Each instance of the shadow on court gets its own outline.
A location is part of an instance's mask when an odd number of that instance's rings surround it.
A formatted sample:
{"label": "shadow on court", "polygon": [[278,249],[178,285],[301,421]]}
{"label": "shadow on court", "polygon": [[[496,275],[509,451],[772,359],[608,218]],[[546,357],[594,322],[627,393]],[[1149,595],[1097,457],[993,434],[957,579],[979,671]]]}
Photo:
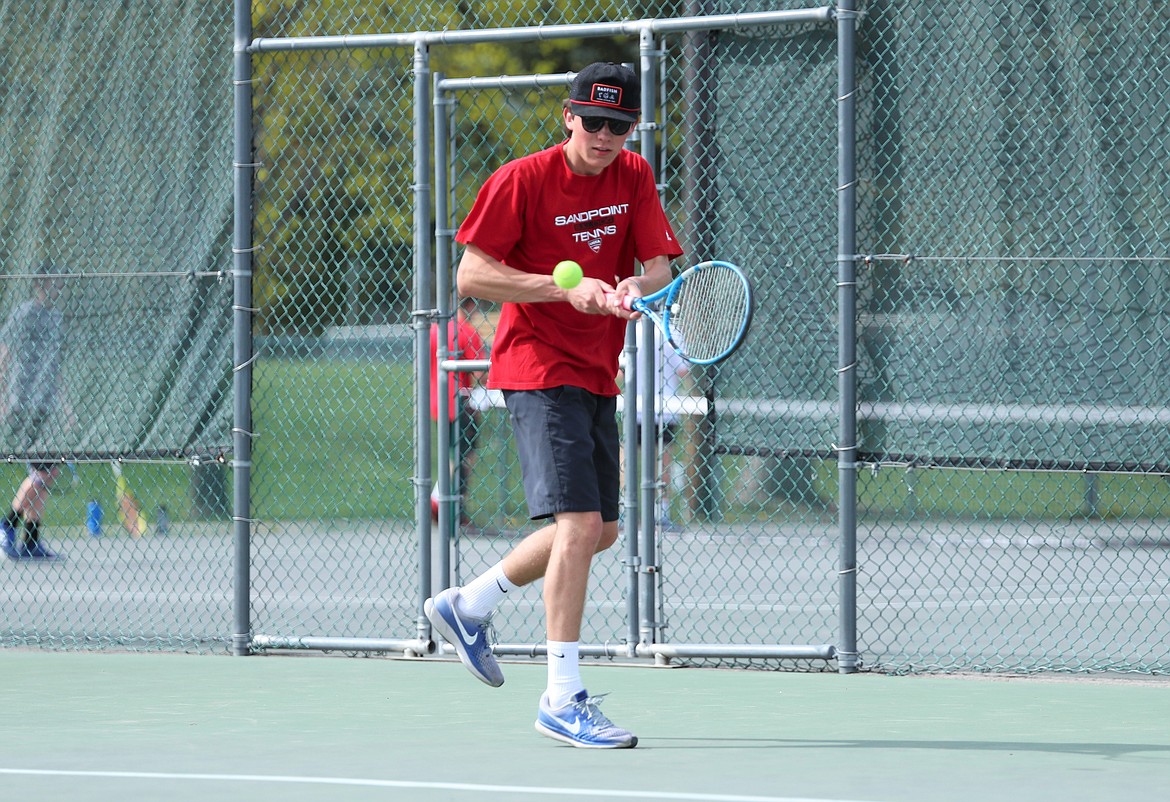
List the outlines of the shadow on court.
{"label": "shadow on court", "polygon": [[273,655],[244,658],[165,654],[68,653],[0,650],[0,737],[7,746],[0,757],[0,799],[83,800],[167,799],[332,800],[685,800],[689,802],[900,802],[1058,799],[1069,802],[1170,796],[1170,682],[1149,679],[851,676],[709,669],[674,669],[587,663],[582,670],[592,693],[612,692],[602,708],[618,723],[640,735],[636,750],[578,750],[541,737],[532,728],[546,669],[538,663],[505,663],[506,684],[493,690],[473,680],[458,663],[432,657],[415,660],[308,655]]}

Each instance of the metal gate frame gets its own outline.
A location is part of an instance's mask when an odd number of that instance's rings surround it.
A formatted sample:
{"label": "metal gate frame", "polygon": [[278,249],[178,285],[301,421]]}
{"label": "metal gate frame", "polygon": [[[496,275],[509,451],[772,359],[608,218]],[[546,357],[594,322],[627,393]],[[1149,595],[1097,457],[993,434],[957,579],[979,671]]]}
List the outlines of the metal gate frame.
{"label": "metal gate frame", "polygon": [[[628,643],[624,655],[665,661],[675,657],[711,657],[836,660],[839,673],[854,673],[860,668],[856,628],[856,476],[857,466],[856,375],[856,233],[855,78],[856,0],[846,0],[833,7],[737,14],[500,29],[252,39],[251,0],[235,0],[233,193],[235,203],[233,245],[234,408],[233,412],[234,486],[233,528],[235,577],[232,653],[241,656],[266,648],[333,649],[351,651],[397,651],[418,656],[436,650],[429,623],[421,609],[432,593],[430,504],[432,444],[430,423],[429,326],[451,320],[451,232],[447,226],[446,116],[432,113],[452,90],[475,88],[474,82],[431,77],[429,49],[433,46],[638,35],[643,87],[643,121],[639,126],[640,151],[654,165],[655,107],[660,53],[656,37],[673,33],[836,21],[838,57],[838,232],[837,275],[839,330],[838,366],[839,434],[838,442],[839,630],[836,645],[656,644],[656,576],[653,533],[656,439],[643,437],[641,452],[627,448],[627,465],[642,465],[640,488],[627,484],[627,507],[638,506],[640,520],[627,516]],[[415,443],[415,514],[420,563],[415,637],[402,639],[305,637],[284,638],[252,633],[250,572],[251,514],[251,393],[253,361],[252,326],[253,181],[255,170],[252,122],[252,57],[265,52],[412,47],[414,84],[414,333],[416,422]],[[447,427],[438,426],[440,515],[440,560],[449,561],[447,540],[452,513]],[[445,338],[439,337],[440,420],[445,412],[448,373],[471,365],[445,357]],[[535,82],[566,83],[573,74],[489,79],[493,87],[506,80],[530,87]],[[534,655],[544,647],[497,643],[496,653]],[[582,644],[582,655],[613,656],[616,651],[607,645]],[[637,372],[653,372],[653,350],[644,346]],[[433,122],[436,187],[432,197],[429,153]],[[627,416],[626,442],[635,442],[634,416]],[[653,386],[642,387],[642,402],[653,404]],[[431,284],[432,244],[435,248],[437,283]],[[637,396],[636,377],[628,386],[628,402]],[[432,200],[438,225],[432,242]],[[428,308],[433,288],[439,308]],[[449,565],[440,565],[441,576],[450,577]]]}

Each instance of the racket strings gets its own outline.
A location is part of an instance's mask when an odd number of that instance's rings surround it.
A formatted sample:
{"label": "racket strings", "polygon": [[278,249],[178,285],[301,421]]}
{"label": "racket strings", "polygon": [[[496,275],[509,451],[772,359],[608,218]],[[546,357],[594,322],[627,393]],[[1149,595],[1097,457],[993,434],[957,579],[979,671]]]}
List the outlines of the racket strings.
{"label": "racket strings", "polygon": [[677,349],[690,359],[701,360],[718,359],[737,344],[748,318],[750,302],[747,287],[737,272],[730,269],[716,267],[697,271],[682,284],[670,310],[671,339]]}

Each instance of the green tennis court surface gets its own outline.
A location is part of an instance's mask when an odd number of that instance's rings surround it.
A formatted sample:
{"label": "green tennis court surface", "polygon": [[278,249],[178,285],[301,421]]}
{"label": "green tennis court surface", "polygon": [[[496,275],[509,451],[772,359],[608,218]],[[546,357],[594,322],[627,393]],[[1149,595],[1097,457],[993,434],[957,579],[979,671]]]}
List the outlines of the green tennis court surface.
{"label": "green tennis court surface", "polygon": [[602,709],[641,738],[636,750],[577,750],[539,736],[532,727],[546,672],[543,664],[505,663],[506,685],[492,690],[472,679],[459,664],[433,658],[418,660],[273,655],[244,658],[158,654],[66,653],[13,650],[0,652],[0,738],[0,800],[211,799],[290,800],[703,800],[709,802],[802,800],[896,802],[987,800],[1105,800],[1170,798],[1170,681],[1154,679],[852,676],[585,664],[584,675],[592,693],[612,692]]}

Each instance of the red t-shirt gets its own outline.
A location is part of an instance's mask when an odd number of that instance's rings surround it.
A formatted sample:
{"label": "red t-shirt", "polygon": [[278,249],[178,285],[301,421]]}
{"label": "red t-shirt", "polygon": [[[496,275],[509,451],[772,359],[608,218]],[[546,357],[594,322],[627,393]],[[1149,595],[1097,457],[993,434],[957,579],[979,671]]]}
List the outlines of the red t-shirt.
{"label": "red t-shirt", "polygon": [[[465,320],[449,320],[448,325],[448,359],[486,359],[486,351],[483,341],[475,327]],[[431,391],[430,396],[431,416],[433,420],[438,420],[439,414],[438,362],[438,324],[432,324],[430,328],[430,371]],[[461,371],[450,374],[448,382],[448,405],[449,421],[455,421],[459,409],[456,399],[456,391],[470,391],[473,385],[473,374]],[[459,334],[456,342],[456,330]]]}
{"label": "red t-shirt", "polygon": [[[675,257],[683,253],[662,209],[651,168],[642,156],[623,148],[617,159],[598,176],[575,175],[567,165],[561,144],[503,165],[487,180],[456,236],[458,243],[473,244],[510,267],[530,273],[549,275],[560,260],[573,259],[581,265],[584,275],[613,284],[633,274],[635,263],[663,255]],[[587,315],[565,302],[503,304],[494,342],[487,386],[503,390],[533,390],[571,384],[599,395],[617,395],[618,360],[624,341],[626,321],[616,316]]]}

